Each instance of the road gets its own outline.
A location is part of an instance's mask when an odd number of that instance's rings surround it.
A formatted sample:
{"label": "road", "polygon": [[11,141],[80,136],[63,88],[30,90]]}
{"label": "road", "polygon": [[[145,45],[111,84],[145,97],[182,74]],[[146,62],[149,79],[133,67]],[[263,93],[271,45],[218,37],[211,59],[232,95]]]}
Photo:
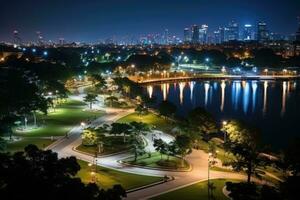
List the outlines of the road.
{"label": "road", "polygon": [[[192,184],[201,180],[206,180],[208,175],[208,156],[205,152],[198,150],[193,150],[193,152],[185,158],[191,164],[192,168],[190,171],[186,172],[164,171],[143,168],[124,165],[118,161],[122,160],[130,156],[130,153],[123,153],[115,155],[103,157],[99,157],[97,160],[97,164],[101,166],[125,172],[143,175],[156,176],[162,176],[167,175],[175,178],[175,180],[166,183],[136,191],[128,194],[127,200],[146,199],[158,195]],[[70,156],[74,156],[78,159],[93,163],[94,157],[90,155],[84,154],[74,150],[77,146],[81,144],[81,133],[84,127],[78,125],[71,130],[68,135],[68,138],[63,138],[46,148],[57,152],[60,158]],[[133,110],[107,109],[105,114],[92,122],[89,126],[92,127],[96,127],[104,123],[111,123],[135,111]],[[152,139],[153,134],[167,142],[173,141],[173,137],[158,131],[149,133],[144,137],[148,144],[147,149],[149,151],[154,151]],[[210,176],[212,179],[217,178],[245,179],[245,176],[235,173],[211,171]]]}

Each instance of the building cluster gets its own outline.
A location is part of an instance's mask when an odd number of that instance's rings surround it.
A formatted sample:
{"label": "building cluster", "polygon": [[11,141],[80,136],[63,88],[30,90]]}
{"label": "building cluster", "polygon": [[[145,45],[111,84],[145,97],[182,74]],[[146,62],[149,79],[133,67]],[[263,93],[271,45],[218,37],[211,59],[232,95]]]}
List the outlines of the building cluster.
{"label": "building cluster", "polygon": [[257,41],[261,43],[264,43],[268,41],[289,40],[294,40],[294,38],[284,36],[277,33],[271,32],[268,27],[266,22],[260,21],[255,25],[251,24],[247,24],[241,25],[235,21],[230,21],[227,26],[220,27],[211,34],[208,33],[208,25],[204,24],[200,26],[198,25],[193,25],[189,28],[185,28],[183,32],[183,40],[185,43],[202,44],[220,44],[225,42],[234,41]]}

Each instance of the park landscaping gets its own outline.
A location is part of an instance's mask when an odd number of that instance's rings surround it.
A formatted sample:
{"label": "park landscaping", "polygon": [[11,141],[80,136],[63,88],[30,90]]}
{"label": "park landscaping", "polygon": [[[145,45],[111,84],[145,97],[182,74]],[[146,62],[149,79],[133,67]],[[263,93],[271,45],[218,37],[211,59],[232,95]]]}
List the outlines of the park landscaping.
{"label": "park landscaping", "polygon": [[84,121],[89,119],[93,119],[102,115],[102,112],[96,112],[92,111],[84,110],[86,108],[85,103],[78,101],[68,99],[63,103],[57,106],[54,111],[49,112],[48,115],[38,114],[37,115],[38,128],[33,128],[26,130],[20,130],[17,128],[14,129],[13,135],[19,137],[20,140],[13,142],[9,142],[7,145],[7,150],[15,152],[16,151],[23,150],[26,145],[30,144],[36,144],[39,148],[43,148],[54,142],[55,138],[59,136],[65,136],[67,132],[71,130],[74,126],[80,124],[81,121]]}
{"label": "park landscaping", "polygon": [[[96,178],[96,183],[102,188],[106,189],[111,188],[114,184],[119,184],[127,190],[139,187],[157,182],[162,180],[164,178],[160,177],[150,176],[140,175],[122,172],[115,170],[98,166],[97,169],[97,173],[95,174]],[[77,160],[81,167],[81,169],[78,173],[77,176],[81,178],[84,183],[88,183],[91,182],[92,178],[91,171],[93,166],[88,166],[88,162]]]}
{"label": "park landscaping", "polygon": [[94,155],[97,151],[98,153],[98,155],[106,155],[120,152],[130,150],[131,146],[130,141],[128,140],[125,141],[125,144],[123,137],[117,136],[108,136],[110,137],[105,137],[101,138],[101,143],[102,141],[103,146],[100,153],[98,151],[98,145],[88,146],[82,144],[76,148],[76,150],[90,154]]}
{"label": "park landscaping", "polygon": [[151,126],[155,129],[158,129],[167,133],[171,133],[171,131],[173,128],[173,122],[168,119],[167,119],[156,114],[151,112],[147,112],[149,113],[142,115],[137,114],[139,113],[133,113],[126,116],[122,118],[117,121],[119,123],[129,123],[133,121],[146,123],[147,124]]}
{"label": "park landscaping", "polygon": [[123,161],[123,162],[128,164],[141,166],[144,167],[157,168],[171,170],[188,170],[190,169],[190,165],[187,161],[175,156],[171,156],[163,155],[157,152],[153,153],[152,153],[141,155],[143,156],[138,156],[136,162],[133,157],[128,158],[124,160]]}
{"label": "park landscaping", "polygon": [[[207,181],[203,181],[177,190],[166,193],[156,197],[152,198],[152,200],[162,200],[177,199],[194,200],[205,199],[209,199],[208,194]],[[223,200],[228,200],[229,198],[224,195],[222,190],[225,185],[225,183],[230,181],[233,182],[237,182],[236,180],[222,179],[216,179],[214,180],[210,180],[210,184],[211,182],[215,188],[213,191],[213,195],[214,199]]]}

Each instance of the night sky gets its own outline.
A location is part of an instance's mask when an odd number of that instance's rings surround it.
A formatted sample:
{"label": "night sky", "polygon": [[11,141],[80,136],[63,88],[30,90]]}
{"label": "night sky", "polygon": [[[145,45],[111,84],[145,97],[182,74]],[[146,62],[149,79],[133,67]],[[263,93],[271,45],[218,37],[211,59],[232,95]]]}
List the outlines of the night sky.
{"label": "night sky", "polygon": [[276,32],[284,34],[290,34],[295,32],[297,27],[296,17],[300,14],[300,0],[204,0],[0,0],[1,9],[0,16],[0,41],[12,41],[12,30],[18,30],[21,36],[24,41],[35,40],[36,37],[35,32],[40,30],[46,40],[58,40],[59,37],[63,37],[68,41],[78,41],[93,42],[113,36],[120,38],[124,36],[138,36],[142,34],[153,33],[162,33],[165,28],[169,29],[171,33],[175,34],[181,37],[184,27],[188,27],[193,24],[208,24],[210,33],[219,26],[227,25],[229,21],[233,19],[242,24],[247,23],[255,24],[257,20],[263,20],[267,22],[270,30]]}

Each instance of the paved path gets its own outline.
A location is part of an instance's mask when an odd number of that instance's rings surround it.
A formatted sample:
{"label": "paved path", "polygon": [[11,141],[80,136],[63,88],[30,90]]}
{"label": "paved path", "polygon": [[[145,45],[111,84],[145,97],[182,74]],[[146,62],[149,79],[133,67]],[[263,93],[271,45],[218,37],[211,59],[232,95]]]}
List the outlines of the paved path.
{"label": "paved path", "polygon": [[[202,151],[198,150],[194,150],[191,154],[185,157],[192,166],[192,170],[188,172],[181,172],[163,171],[122,165],[119,161],[132,155],[129,153],[123,153],[107,157],[101,157],[97,159],[97,164],[108,168],[112,168],[119,171],[137,174],[155,176],[162,176],[166,175],[174,177],[175,180],[162,184],[130,193],[126,199],[130,200],[145,199],[170,191],[174,190],[187,185],[207,179],[208,165],[207,167],[208,155]],[[69,132],[68,137],[59,140],[46,148],[57,152],[59,157],[75,156],[77,158],[89,162],[93,161],[93,156],[74,151],[74,148],[81,144],[81,133],[84,127],[78,126],[75,127]],[[89,126],[92,127],[96,127],[104,123],[111,123],[135,111],[133,110],[107,109],[105,115],[93,121]],[[211,171],[209,176],[212,178],[229,178],[243,179],[246,178],[242,175],[234,173]],[[154,132],[157,138],[161,138],[167,142],[169,142],[174,139],[170,136],[161,132]],[[149,151],[154,151],[151,132],[144,137],[147,141],[148,145],[147,147]]]}

